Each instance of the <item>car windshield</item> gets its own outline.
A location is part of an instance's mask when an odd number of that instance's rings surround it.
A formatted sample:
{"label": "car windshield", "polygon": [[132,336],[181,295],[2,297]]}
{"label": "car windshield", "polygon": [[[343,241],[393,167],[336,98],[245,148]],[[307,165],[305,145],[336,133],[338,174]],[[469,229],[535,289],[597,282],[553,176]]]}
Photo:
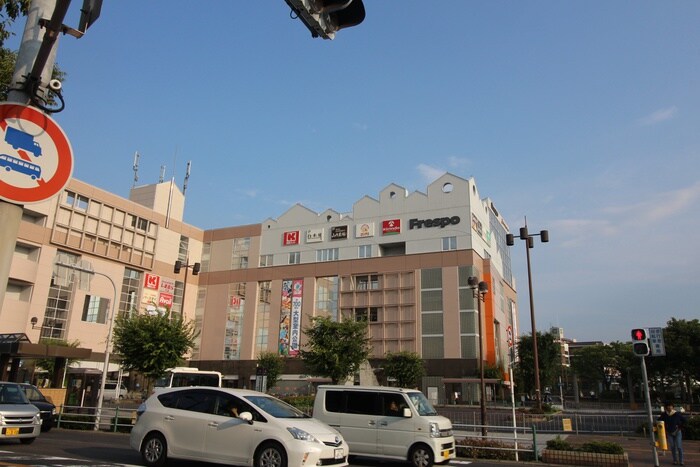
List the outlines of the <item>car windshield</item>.
{"label": "car windshield", "polygon": [[276,398],[265,396],[249,395],[244,398],[251,403],[270,415],[276,418],[309,418],[309,416],[292,406]]}
{"label": "car windshield", "polygon": [[437,415],[437,412],[422,392],[409,392],[408,396],[411,402],[420,415],[423,416]]}
{"label": "car windshield", "polygon": [[25,394],[30,401],[44,401],[45,399],[42,393],[32,386],[23,386],[23,391],[24,389]]}
{"label": "car windshield", "polygon": [[20,386],[16,384],[0,384],[0,404],[30,404]]}

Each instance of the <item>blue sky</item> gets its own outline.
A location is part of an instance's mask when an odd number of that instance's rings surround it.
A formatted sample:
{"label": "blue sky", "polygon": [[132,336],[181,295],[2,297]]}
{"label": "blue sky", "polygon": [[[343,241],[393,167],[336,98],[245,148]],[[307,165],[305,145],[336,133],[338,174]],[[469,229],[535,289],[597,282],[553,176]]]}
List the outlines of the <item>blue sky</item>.
{"label": "blue sky", "polygon": [[[83,39],[61,37],[57,63],[68,75],[63,87],[67,109],[54,117],[70,137],[75,155],[75,177],[125,197],[133,182],[132,161],[136,150],[141,156],[139,184],[156,183],[162,164],[181,186],[187,160],[193,161],[184,220],[204,229],[254,223],[280,215],[297,201],[318,212],[330,208],[346,213],[364,195],[376,196],[389,182],[420,191],[444,171],[476,179],[481,195],[490,197],[516,233],[526,217],[531,230],[549,229],[551,241],[531,250],[537,329],[562,326],[566,336],[580,340],[628,341],[632,327],[663,327],[670,318],[700,318],[696,295],[700,287],[700,33],[700,2],[690,1],[468,1],[365,0],[367,19],[357,27],[340,31],[334,41],[314,40],[300,21],[291,19],[284,0],[209,1],[196,8],[184,0],[122,1],[105,3],[101,16]],[[524,246],[519,242],[512,254],[518,284],[521,332],[530,333]],[[79,2],[73,2],[67,23],[77,25]],[[18,37],[6,44],[16,49]]]}

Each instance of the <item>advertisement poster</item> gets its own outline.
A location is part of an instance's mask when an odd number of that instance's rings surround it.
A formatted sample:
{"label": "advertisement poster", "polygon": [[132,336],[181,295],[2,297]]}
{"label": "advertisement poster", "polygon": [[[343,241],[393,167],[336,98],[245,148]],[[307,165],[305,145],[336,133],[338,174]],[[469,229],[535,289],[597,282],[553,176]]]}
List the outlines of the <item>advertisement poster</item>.
{"label": "advertisement poster", "polygon": [[299,352],[300,348],[301,318],[303,287],[303,280],[294,280],[292,287],[292,296],[291,319],[290,355],[291,356],[297,356]]}
{"label": "advertisement poster", "polygon": [[285,280],[282,282],[281,301],[281,307],[279,329],[278,352],[281,355],[289,355],[289,348],[292,298],[292,280]]}

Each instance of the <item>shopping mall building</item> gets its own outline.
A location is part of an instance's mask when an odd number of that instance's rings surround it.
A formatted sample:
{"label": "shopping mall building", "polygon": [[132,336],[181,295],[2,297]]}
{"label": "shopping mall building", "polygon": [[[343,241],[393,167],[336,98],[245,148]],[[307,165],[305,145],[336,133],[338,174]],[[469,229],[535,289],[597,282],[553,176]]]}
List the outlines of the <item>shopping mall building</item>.
{"label": "shopping mall building", "polygon": [[[199,334],[189,365],[222,371],[229,386],[250,387],[260,351],[273,351],[285,356],[285,373],[280,384],[282,392],[302,391],[319,379],[308,375],[297,353],[305,344],[304,331],[315,315],[368,321],[373,356],[357,378],[364,383],[387,384],[381,361],[388,352],[410,351],[418,353],[425,362],[424,391],[441,402],[452,401],[456,394],[464,401],[477,400],[480,353],[488,366],[507,371],[509,342],[517,332],[516,295],[506,237],[509,228],[490,199],[480,197],[474,179],[467,180],[448,173],[429,185],[425,192],[408,193],[405,188],[391,183],[376,196],[364,195],[345,213],[329,210],[319,213],[297,204],[279,216],[257,224],[206,230],[182,222],[186,198],[173,182],[133,187],[128,200],[74,179],[56,199],[25,207],[0,316],[0,334],[21,335],[27,350],[45,337],[75,342],[90,355],[72,366],[102,369],[111,305],[116,296],[118,313],[149,312],[170,309],[194,321]],[[33,378],[22,373],[22,361],[37,357],[21,350],[3,356],[3,377],[9,371],[20,380]],[[488,291],[479,305],[468,282],[470,275],[488,283]],[[173,267],[179,259],[183,266],[177,274]],[[494,379],[488,390],[500,390]],[[480,336],[485,350],[479,351]],[[79,272],[90,268],[95,274]],[[76,268],[56,266],[56,262]]]}

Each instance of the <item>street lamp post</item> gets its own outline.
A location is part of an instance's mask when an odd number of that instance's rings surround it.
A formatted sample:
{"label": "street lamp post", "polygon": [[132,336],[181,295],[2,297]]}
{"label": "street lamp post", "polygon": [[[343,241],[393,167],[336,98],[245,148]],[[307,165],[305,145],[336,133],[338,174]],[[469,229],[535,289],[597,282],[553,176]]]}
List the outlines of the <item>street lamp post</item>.
{"label": "street lamp post", "polygon": [[201,265],[198,261],[192,264],[188,264],[189,258],[187,258],[184,265],[181,260],[177,260],[174,265],[174,273],[179,274],[182,268],[185,268],[185,275],[183,284],[183,288],[182,303],[180,311],[181,316],[184,317],[185,299],[186,290],[188,274],[188,271],[191,267],[193,275],[198,275],[201,269]]}
{"label": "street lamp post", "polygon": [[101,414],[103,405],[106,382],[110,357],[110,350],[112,342],[113,330],[117,312],[116,308],[117,294],[116,286],[111,277],[103,273],[97,272],[91,269],[69,263],[57,262],[55,266],[64,267],[72,270],[94,275],[98,275],[108,279],[113,289],[113,299],[110,308],[108,332],[105,346],[104,363],[97,404],[94,430],[99,430],[101,419]]}
{"label": "street lamp post", "polygon": [[476,298],[478,315],[479,346],[480,388],[481,433],[484,438],[487,434],[486,392],[485,387],[483,340],[483,330],[481,304],[485,299],[485,296],[488,291],[488,283],[484,281],[479,282],[478,277],[470,276],[468,279],[468,286],[472,289],[474,298]]}
{"label": "street lamp post", "polygon": [[[531,325],[532,331],[533,349],[535,384],[535,394],[537,407],[541,412],[542,408],[541,389],[539,371],[539,364],[537,338],[533,296],[532,279],[530,255],[530,249],[534,247],[534,237],[539,236],[543,244],[549,242],[549,232],[546,230],[542,230],[537,234],[532,234],[528,233],[527,221],[525,219],[525,226],[520,228],[518,238],[525,240],[528,278]],[[508,246],[514,246],[514,234],[506,234],[506,242]]]}

